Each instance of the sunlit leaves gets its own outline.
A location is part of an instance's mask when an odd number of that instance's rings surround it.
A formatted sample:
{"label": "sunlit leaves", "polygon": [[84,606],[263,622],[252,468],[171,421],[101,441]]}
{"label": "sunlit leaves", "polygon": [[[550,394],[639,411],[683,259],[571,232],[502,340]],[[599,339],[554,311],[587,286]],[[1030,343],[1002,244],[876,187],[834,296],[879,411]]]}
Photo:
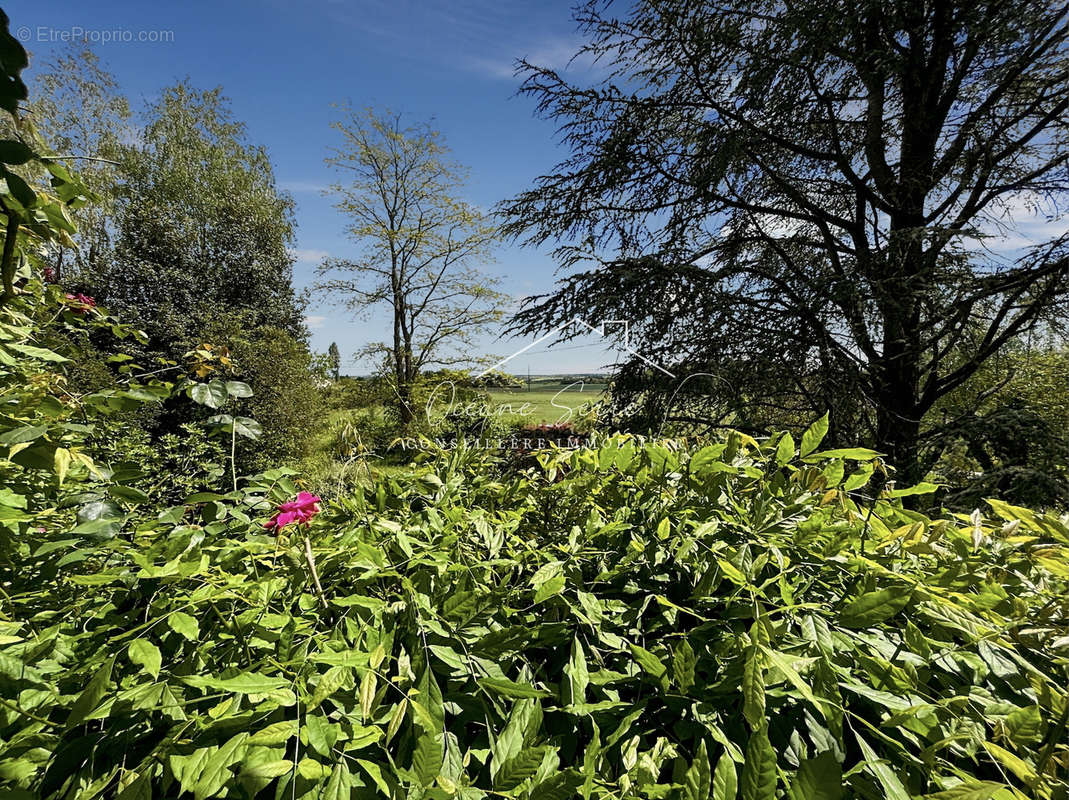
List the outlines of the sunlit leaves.
{"label": "sunlit leaves", "polygon": [[175,631],[188,640],[195,642],[199,636],[199,624],[195,618],[183,611],[174,611],[167,617],[167,623],[171,629]]}
{"label": "sunlit leaves", "polygon": [[803,434],[799,451],[799,455],[803,458],[814,452],[823,440],[829,429],[829,415],[826,413],[819,419],[812,424]]}
{"label": "sunlit leaves", "polygon": [[141,667],[154,678],[158,676],[162,662],[162,656],[157,646],[145,639],[136,639],[128,646],[128,654],[131,661]]}
{"label": "sunlit leaves", "polygon": [[[116,519],[99,565],[73,560],[61,589],[108,626],[68,627],[59,646],[85,658],[64,661],[61,686],[78,688],[57,698],[22,625],[0,622],[0,672],[27,680],[26,709],[61,724],[77,701],[74,727],[109,748],[121,731],[151,724],[168,731],[159,760],[134,766],[160,796],[164,782],[189,794],[298,791],[340,798],[364,788],[390,796],[483,792],[545,800],[622,795],[658,798],[834,800],[847,796],[919,797],[957,791],[961,800],[999,794],[982,776],[1000,768],[1018,792],[1059,781],[1041,750],[1056,735],[1065,682],[1038,649],[1066,634],[1060,620],[1041,611],[1065,586],[1041,561],[1066,555],[1057,518],[930,520],[883,499],[858,507],[849,499],[820,505],[835,457],[771,463],[777,445],[736,440],[727,472],[714,466],[730,449],[707,455],[701,476],[686,468],[686,452],[672,453],[681,468],[665,475],[666,454],[635,447],[626,472],[588,451],[554,454],[543,472],[487,477],[485,461],[434,462],[434,479],[411,475],[329,505],[308,530],[320,559],[327,608],[312,594],[299,544],[267,535],[241,507],[289,498],[297,486],[287,472],[252,479],[250,492],[197,494],[174,512],[140,508]],[[39,557],[87,548],[75,534],[50,541]],[[1017,647],[1005,631],[1028,630],[1036,649]],[[22,514],[25,497],[8,489],[0,504]],[[964,745],[974,747],[980,767],[958,756]],[[916,540],[930,545],[918,554],[897,545]],[[120,654],[107,672],[99,659],[109,650]],[[867,523],[868,548],[862,557],[858,543]],[[978,525],[986,546],[971,545]]]}
{"label": "sunlit leaves", "polygon": [[735,763],[729,754],[725,752],[718,761],[713,774],[711,792],[712,800],[735,800],[738,788],[738,781]]}
{"label": "sunlit leaves", "polygon": [[770,743],[766,729],[762,727],[752,733],[747,744],[744,764],[740,781],[741,800],[772,800],[775,796],[777,781],[777,756]]}
{"label": "sunlit leaves", "polygon": [[712,787],[712,771],[705,741],[701,740],[690,766],[685,773],[684,784],[684,795],[687,800],[705,800],[709,798]]}
{"label": "sunlit leaves", "polygon": [[885,621],[899,612],[909,603],[912,596],[911,590],[903,587],[890,587],[866,593],[848,603],[841,611],[839,619],[841,625],[854,628],[864,627]]}

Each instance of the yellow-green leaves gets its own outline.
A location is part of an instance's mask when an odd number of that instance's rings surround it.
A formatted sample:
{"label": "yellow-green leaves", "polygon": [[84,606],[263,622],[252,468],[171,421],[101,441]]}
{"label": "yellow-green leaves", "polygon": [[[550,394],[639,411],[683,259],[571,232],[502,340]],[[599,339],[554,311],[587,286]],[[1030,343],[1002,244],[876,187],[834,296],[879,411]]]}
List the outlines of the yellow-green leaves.
{"label": "yellow-green leaves", "polygon": [[741,800],[774,800],[777,782],[777,756],[770,743],[766,727],[761,727],[751,734],[746,747],[744,764],[741,777]]}
{"label": "yellow-green leaves", "polygon": [[666,676],[667,669],[663,662],[652,652],[636,644],[631,644],[630,648],[635,660],[644,672],[659,682]]}
{"label": "yellow-green leaves", "polygon": [[169,627],[190,641],[195,642],[199,639],[199,625],[196,619],[187,613],[180,611],[175,611],[168,616],[167,621]]}
{"label": "yellow-green leaves", "polygon": [[912,592],[911,588],[895,586],[865,593],[850,602],[840,611],[839,620],[841,625],[851,628],[867,627],[885,621],[899,612],[910,602]]}
{"label": "yellow-green leaves", "polygon": [[581,641],[577,635],[573,640],[570,656],[568,664],[564,667],[565,679],[561,684],[562,694],[561,702],[566,706],[581,704],[586,702],[586,691],[589,684],[589,671],[584,649]]}
{"label": "yellow-green leaves", "polygon": [[128,654],[131,661],[141,667],[154,678],[158,677],[162,662],[162,657],[160,651],[156,645],[145,639],[135,639],[128,647]]}
{"label": "yellow-green leaves", "polygon": [[757,646],[753,645],[746,648],[746,653],[743,665],[742,690],[743,700],[743,714],[752,729],[756,730],[762,728],[766,725],[765,713],[766,705],[763,654]]}
{"label": "yellow-green leaves", "polygon": [[488,690],[503,697],[516,699],[550,697],[550,693],[527,684],[514,681],[504,678],[487,678],[478,678],[478,684]]}
{"label": "yellow-green leaves", "polygon": [[829,416],[826,412],[822,417],[813,423],[803,434],[799,451],[799,457],[804,458],[816,450],[825,437],[829,429]]}
{"label": "yellow-green leaves", "polygon": [[189,686],[236,693],[241,694],[266,694],[289,685],[289,681],[281,677],[276,677],[254,672],[245,672],[229,678],[220,678],[212,676],[200,675],[183,676],[181,680]]}
{"label": "yellow-green leaves", "polygon": [[680,691],[686,693],[694,683],[695,675],[696,655],[689,641],[685,638],[674,648],[672,662],[673,678]]}
{"label": "yellow-green leaves", "polygon": [[711,791],[711,800],[735,800],[737,793],[737,786],[738,782],[735,762],[726,751],[720,758],[713,775]]}
{"label": "yellow-green leaves", "polygon": [[710,796],[712,785],[712,771],[705,741],[703,738],[700,743],[691,763],[685,774],[683,787],[685,800],[707,800]]}
{"label": "yellow-green leaves", "polygon": [[777,445],[775,458],[778,465],[783,466],[790,462],[793,458],[795,454],[795,443],[793,438],[789,432],[785,432],[780,439]]}

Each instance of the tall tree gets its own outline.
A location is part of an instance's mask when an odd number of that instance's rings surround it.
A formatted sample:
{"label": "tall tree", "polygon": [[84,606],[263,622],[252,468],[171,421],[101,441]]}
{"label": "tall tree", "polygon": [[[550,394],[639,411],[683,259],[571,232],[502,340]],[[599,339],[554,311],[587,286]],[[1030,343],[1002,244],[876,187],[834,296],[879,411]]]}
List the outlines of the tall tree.
{"label": "tall tree", "polygon": [[391,341],[371,344],[364,351],[385,360],[393,381],[398,412],[404,424],[413,419],[412,392],[418,377],[425,368],[471,364],[470,345],[480,333],[502,318],[502,296],[493,289],[494,281],[477,267],[488,260],[499,233],[482,212],[459,197],[467,174],[453,161],[440,133],[425,124],[404,125],[400,114],[346,109],[332,127],[341,134],[343,143],[326,160],[344,179],[330,189],[338,197],[336,207],[352,219],[346,231],[364,250],[357,259],[328,258],[319,268],[319,288],[358,313],[366,313],[383,304],[391,311]]}
{"label": "tall tree", "polygon": [[97,200],[71,212],[79,228],[72,249],[57,249],[49,258],[57,279],[72,279],[76,282],[88,279],[109,255],[113,244],[116,190],[121,177],[119,166],[124,150],[135,138],[130,107],[117,82],[88,44],[80,43],[64,49],[35,74],[32,100],[27,114],[57,155],[71,158],[76,164],[83,181]]}
{"label": "tall tree", "polygon": [[338,380],[340,376],[340,353],[336,342],[331,342],[328,349],[328,366],[331,374],[334,380]]}
{"label": "tall tree", "polygon": [[299,339],[305,335],[292,283],[293,200],[277,188],[267,151],[249,142],[244,124],[236,120],[220,89],[201,91],[184,82],[166,88],[146,112],[141,141],[126,150],[122,165],[125,178],[118,199],[118,237],[114,257],[97,272],[98,292],[110,306],[142,321],[158,349],[188,347],[207,317],[225,313],[242,313],[246,326],[269,325],[280,327]]}
{"label": "tall tree", "polygon": [[[555,240],[561,265],[587,268],[564,279],[557,292],[530,303],[518,319],[519,330],[540,330],[578,314],[630,320],[631,347],[678,373],[712,373],[680,391],[689,416],[759,426],[830,410],[839,430],[865,434],[899,467],[901,480],[918,479],[936,455],[940,424],[925,417],[936,402],[969,379],[1001,347],[1063,312],[1069,281],[1066,236],[1053,236],[1007,258],[984,248],[1017,226],[1011,212],[1029,204],[1056,208],[1069,187],[1069,73],[1065,5],[1035,0],[1012,4],[996,0],[734,1],[714,4],[667,0],[640,0],[625,18],[613,16],[605,2],[589,2],[578,11],[588,54],[608,73],[594,86],[575,85],[551,69],[522,62],[523,92],[537,99],[541,114],[558,121],[571,158],[503,207],[509,232],[535,244]],[[663,412],[673,390],[636,360],[620,375],[616,404]]]}

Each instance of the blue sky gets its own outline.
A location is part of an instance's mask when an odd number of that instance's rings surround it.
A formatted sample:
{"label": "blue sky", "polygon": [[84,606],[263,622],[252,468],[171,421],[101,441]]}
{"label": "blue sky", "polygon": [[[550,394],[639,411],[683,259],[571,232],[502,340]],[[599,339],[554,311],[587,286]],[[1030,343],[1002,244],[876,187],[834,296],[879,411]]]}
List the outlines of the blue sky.
{"label": "blue sky", "polygon": [[[325,253],[343,257],[356,249],[342,234],[344,220],[320,192],[333,178],[322,161],[334,140],[331,103],[346,102],[404,111],[414,120],[433,118],[459,160],[472,169],[467,199],[485,208],[529,186],[533,178],[551,169],[564,153],[556,147],[553,124],[534,117],[532,100],[517,96],[513,65],[517,57],[563,69],[580,43],[568,1],[512,2],[505,0],[362,1],[318,0],[290,4],[280,0],[161,3],[18,0],[4,3],[12,28],[39,62],[64,45],[61,40],[84,31],[96,42],[95,49],[135,105],[156,95],[161,87],[187,76],[200,88],[222,86],[253,141],[268,148],[281,186],[291,192],[297,203],[296,284],[306,286],[312,279],[312,267]],[[366,342],[384,338],[384,316],[380,311],[364,322],[316,297],[308,311],[313,347],[322,351],[334,340],[346,358]],[[503,245],[487,271],[502,278],[502,289],[516,298],[549,290],[555,269],[547,253]],[[558,350],[537,346],[509,364],[517,372],[551,373],[595,371],[615,358],[592,336]],[[524,343],[486,341],[487,352],[503,356]],[[169,41],[138,41],[141,32],[166,31]],[[367,371],[348,359],[351,370]],[[108,36],[131,41],[101,41]]]}

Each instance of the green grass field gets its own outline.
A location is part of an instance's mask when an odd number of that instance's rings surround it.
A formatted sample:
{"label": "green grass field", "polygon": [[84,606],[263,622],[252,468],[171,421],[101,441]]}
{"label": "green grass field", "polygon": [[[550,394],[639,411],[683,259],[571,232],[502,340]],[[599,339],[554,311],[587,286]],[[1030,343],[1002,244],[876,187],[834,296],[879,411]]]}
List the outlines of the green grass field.
{"label": "green grass field", "polygon": [[547,386],[543,383],[534,382],[531,391],[525,389],[511,390],[491,390],[490,395],[500,412],[510,418],[533,424],[564,422],[576,422],[579,417],[588,416],[591,409],[603,396],[605,384],[588,383],[581,386],[555,385]]}

